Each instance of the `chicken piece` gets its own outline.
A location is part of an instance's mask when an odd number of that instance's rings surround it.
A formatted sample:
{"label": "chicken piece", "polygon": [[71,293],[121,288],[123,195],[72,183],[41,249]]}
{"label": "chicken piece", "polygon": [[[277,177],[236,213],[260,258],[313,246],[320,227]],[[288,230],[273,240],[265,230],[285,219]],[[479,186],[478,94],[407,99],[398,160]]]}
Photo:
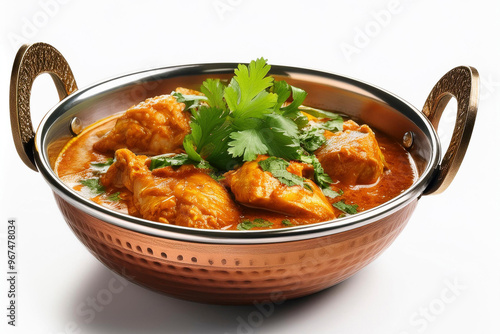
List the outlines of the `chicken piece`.
{"label": "chicken piece", "polygon": [[180,93],[183,95],[191,95],[204,96],[204,94],[200,92],[195,90],[182,87],[177,87],[175,90],[175,92]]}
{"label": "chicken piece", "polygon": [[220,229],[239,222],[240,213],[226,189],[204,172],[191,166],[183,166],[176,170],[171,167],[160,168],[151,172],[146,163],[148,158],[144,156],[137,156],[127,149],[119,149],[115,155],[115,161],[101,178],[101,182],[105,186],[125,187],[133,193],[133,204],[143,218],[164,223],[206,229]]}
{"label": "chicken piece", "polygon": [[348,120],[343,123],[343,131],[350,130],[358,130],[360,127],[357,123],[352,120]]}
{"label": "chicken piece", "polygon": [[[323,221],[335,218],[334,210],[321,190],[315,183],[307,179],[304,181],[313,191],[309,190],[299,185],[289,186],[282,183],[269,172],[262,170],[257,161],[266,160],[268,156],[259,156],[256,160],[244,163],[240,168],[235,171],[231,171],[225,174],[225,181],[228,185],[235,196],[237,202],[249,207],[259,208],[297,217],[307,217],[318,221]],[[290,172],[300,176],[303,170],[306,165],[300,163],[292,162],[287,169]]]}
{"label": "chicken piece", "polygon": [[94,149],[103,153],[109,153],[121,148],[127,148],[136,153],[152,155],[156,155],[173,152],[181,147],[185,136],[190,132],[190,114],[184,110],[185,106],[184,103],[178,103],[175,97],[168,95],[163,95],[148,99],[128,109],[122,116],[117,119],[115,126],[98,141],[94,145]]}
{"label": "chicken piece", "polygon": [[356,127],[356,123],[352,122],[344,126],[345,131],[334,133],[328,138],[326,143],[315,152],[315,154],[322,165],[325,171],[334,181],[337,180],[347,185],[366,184],[375,183],[383,173],[385,161],[374,134],[372,130],[366,125]]}
{"label": "chicken piece", "polygon": [[[360,127],[357,123],[352,120],[348,120],[344,122],[343,123],[343,131],[350,130],[356,130]],[[309,121],[309,125],[316,123],[326,122],[329,118],[319,118],[306,113],[303,113],[303,115],[307,116],[307,117]],[[325,130],[323,136],[327,139],[328,139],[333,136],[335,132],[329,131],[330,130]]]}

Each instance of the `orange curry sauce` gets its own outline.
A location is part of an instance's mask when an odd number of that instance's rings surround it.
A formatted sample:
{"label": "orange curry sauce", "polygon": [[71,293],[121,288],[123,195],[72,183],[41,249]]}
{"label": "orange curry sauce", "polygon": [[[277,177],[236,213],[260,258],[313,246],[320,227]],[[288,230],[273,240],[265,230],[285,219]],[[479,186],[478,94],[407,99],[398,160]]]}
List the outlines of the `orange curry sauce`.
{"label": "orange curry sauce", "polygon": [[[98,153],[93,148],[93,144],[99,140],[104,134],[113,127],[119,114],[100,121],[87,128],[78,136],[69,141],[58,156],[54,169],[63,182],[86,197],[99,204],[115,210],[135,216],[140,216],[133,204],[132,193],[124,188],[117,189],[112,187],[105,189],[105,193],[97,196],[89,191],[81,184],[80,180],[99,176],[90,163],[106,162],[114,156]],[[358,204],[358,213],[375,207],[399,195],[411,186],[417,177],[417,172],[412,159],[408,152],[399,144],[389,137],[377,131],[376,136],[380,148],[385,158],[386,166],[382,175],[375,184],[349,186],[338,182],[334,184],[334,188],[343,190],[343,194],[333,199],[327,198],[332,203],[342,200],[347,204]],[[241,210],[241,221],[261,218],[270,221],[273,225],[264,229],[281,228],[306,224],[313,222],[306,219],[293,217],[265,210],[246,207],[238,204]],[[109,200],[110,195],[119,193],[119,200]],[[344,214],[339,210],[334,207],[337,217]],[[236,224],[232,224],[227,229],[236,229]],[[289,221],[285,226],[283,220]]]}

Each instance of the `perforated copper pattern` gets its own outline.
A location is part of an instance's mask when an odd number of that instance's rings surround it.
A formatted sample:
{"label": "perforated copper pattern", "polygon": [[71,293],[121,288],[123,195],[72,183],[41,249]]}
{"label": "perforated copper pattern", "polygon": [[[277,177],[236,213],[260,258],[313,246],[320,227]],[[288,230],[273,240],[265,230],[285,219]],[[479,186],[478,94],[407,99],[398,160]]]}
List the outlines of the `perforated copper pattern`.
{"label": "perforated copper pattern", "polygon": [[376,258],[384,249],[388,247],[404,227],[416,205],[415,201],[390,216],[369,225],[341,233],[314,239],[275,244],[240,245],[224,245],[192,243],[149,236],[121,228],[101,221],[70,205],[56,195],[57,202],[67,222],[83,244],[102,262],[111,269],[139,284],[175,297],[203,302],[225,304],[244,304],[271,299],[272,294],[288,299],[303,296],[329,287],[351,276]]}

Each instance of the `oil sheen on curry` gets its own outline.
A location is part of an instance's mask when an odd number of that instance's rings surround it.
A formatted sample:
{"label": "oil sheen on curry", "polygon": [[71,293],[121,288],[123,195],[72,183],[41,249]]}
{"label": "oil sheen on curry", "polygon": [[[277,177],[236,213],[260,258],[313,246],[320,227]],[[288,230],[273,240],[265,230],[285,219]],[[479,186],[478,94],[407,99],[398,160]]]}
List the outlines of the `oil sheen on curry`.
{"label": "oil sheen on curry", "polygon": [[121,113],[99,121],[68,142],[57,158],[54,170],[65,183],[87,198],[109,208],[152,221],[195,228],[252,230],[289,227],[327,221],[373,208],[399,195],[412,185],[417,174],[410,156],[395,140],[369,127],[331,112],[303,106],[307,92],[267,75],[271,67],[261,57],[247,65],[239,65],[229,83],[218,79],[206,79],[198,90],[179,88],[169,94],[149,98]]}

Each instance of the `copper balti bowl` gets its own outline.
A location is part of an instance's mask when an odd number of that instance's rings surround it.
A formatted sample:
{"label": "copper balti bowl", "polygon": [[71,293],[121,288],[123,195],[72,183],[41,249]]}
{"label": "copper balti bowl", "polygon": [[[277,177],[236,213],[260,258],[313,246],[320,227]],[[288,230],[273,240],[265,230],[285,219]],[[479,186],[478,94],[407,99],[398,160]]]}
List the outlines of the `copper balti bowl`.
{"label": "copper balti bowl", "polygon": [[[308,91],[307,105],[337,111],[367,123],[401,141],[416,161],[419,178],[408,190],[382,205],[355,215],[326,222],[283,229],[246,231],[202,230],[153,222],[112,211],[82,197],[60,181],[53,170],[54,159],[64,145],[79,129],[107,116],[126,109],[148,97],[169,93],[178,86],[196,88],[208,77],[230,78],[237,64],[198,64],[161,68],[130,74],[105,81],[84,89],[78,89],[71,70],[62,55],[50,45],[39,43],[20,48],[15,61],[12,75],[10,104],[13,135],[19,155],[25,164],[42,175],[52,188],[57,203],[67,223],[81,242],[103,263],[112,270],[138,284],[175,297],[201,302],[225,304],[245,304],[267,301],[277,302],[310,294],[332,286],[346,279],[371,262],[390,245],[406,225],[421,196],[442,192],[449,184],[458,170],[467,148],[476,115],[479,83],[477,71],[471,67],[456,67],[443,76],[432,90],[421,111],[391,93],[366,83],[343,76],[300,68],[273,66],[271,72],[276,77]],[[30,91],[34,80],[40,73],[49,73],[55,81],[61,101],[48,112],[35,134],[32,127],[29,105]],[[436,130],[443,110],[452,96],[458,100],[456,124],[449,147],[443,158]]]}

